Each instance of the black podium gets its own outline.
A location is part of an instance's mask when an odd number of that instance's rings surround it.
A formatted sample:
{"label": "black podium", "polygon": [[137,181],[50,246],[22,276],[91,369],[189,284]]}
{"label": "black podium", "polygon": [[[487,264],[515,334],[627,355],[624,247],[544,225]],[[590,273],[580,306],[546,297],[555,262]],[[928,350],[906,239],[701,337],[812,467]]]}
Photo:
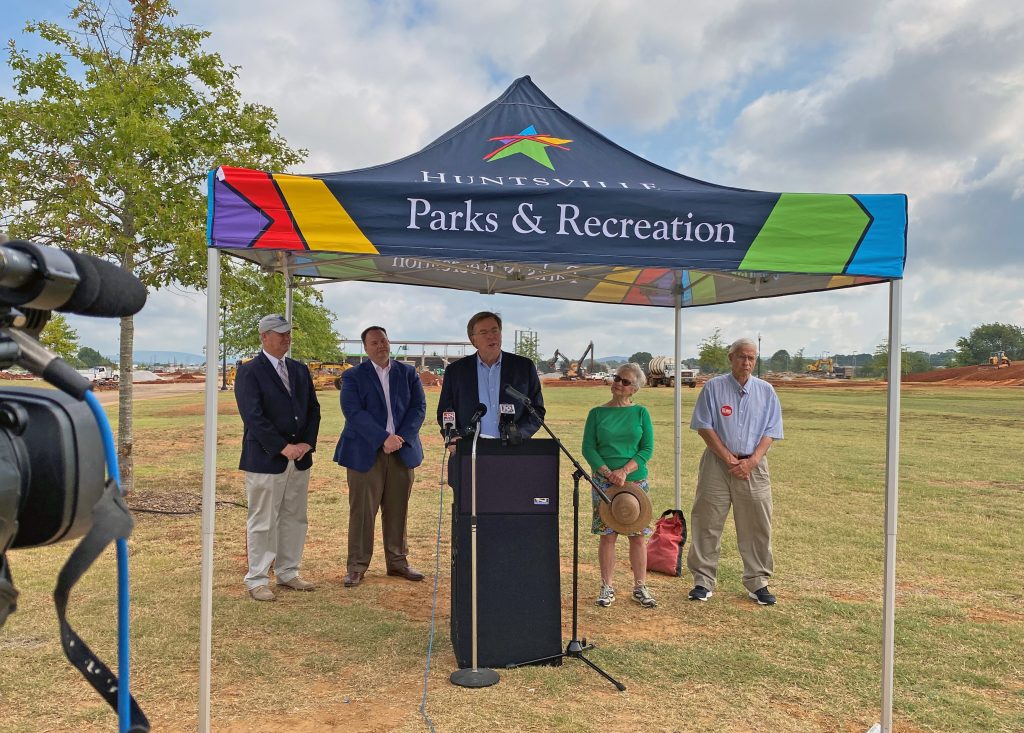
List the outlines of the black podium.
{"label": "black podium", "polygon": [[[562,650],[558,510],[558,476],[559,450],[554,440],[529,438],[518,445],[501,446],[501,440],[481,438],[477,444],[477,647],[479,667],[498,668],[531,660],[558,655]],[[471,535],[472,439],[463,439],[449,464],[449,482],[454,490],[452,513],[452,564],[451,639],[459,668],[472,667],[471,580]]]}

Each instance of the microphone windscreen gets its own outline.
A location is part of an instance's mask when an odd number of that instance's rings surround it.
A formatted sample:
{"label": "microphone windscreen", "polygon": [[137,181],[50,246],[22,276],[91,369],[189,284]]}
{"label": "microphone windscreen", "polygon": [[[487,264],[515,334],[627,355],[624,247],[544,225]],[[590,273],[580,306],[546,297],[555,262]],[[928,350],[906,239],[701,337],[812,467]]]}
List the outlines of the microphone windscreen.
{"label": "microphone windscreen", "polygon": [[86,255],[70,250],[63,250],[72,261],[80,279],[69,299],[58,310],[74,313],[83,313],[96,301],[100,292],[100,278],[90,259]]}
{"label": "microphone windscreen", "polygon": [[[76,265],[81,267],[80,262],[86,262],[87,266],[79,271],[81,281],[78,288],[83,288],[88,277],[94,276],[98,287],[98,294],[92,302],[85,306],[73,311],[82,315],[105,317],[121,317],[133,315],[139,312],[145,304],[147,296],[146,288],[139,279],[125,269],[99,258],[77,252]],[[70,307],[66,305],[58,310],[67,311]],[[88,265],[92,266],[92,271],[88,271]],[[83,300],[88,296],[84,293]]]}

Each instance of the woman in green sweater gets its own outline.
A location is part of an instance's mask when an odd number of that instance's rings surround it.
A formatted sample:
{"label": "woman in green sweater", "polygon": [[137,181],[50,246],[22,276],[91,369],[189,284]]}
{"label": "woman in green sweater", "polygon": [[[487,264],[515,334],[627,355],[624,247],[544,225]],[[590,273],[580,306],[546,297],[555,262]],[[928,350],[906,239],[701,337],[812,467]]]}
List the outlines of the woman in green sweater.
{"label": "woman in green sweater", "polygon": [[[644,406],[633,404],[632,396],[647,382],[643,371],[636,363],[628,363],[618,369],[611,386],[612,397],[608,402],[591,410],[585,424],[582,451],[592,470],[595,481],[604,491],[632,481],[647,493],[647,464],[653,453],[653,427],[649,412]],[[617,532],[605,524],[598,511],[599,499],[596,492],[592,491],[593,509],[592,533],[600,536],[599,554],[602,585],[596,604],[607,608],[615,599],[613,580]],[[629,554],[634,583],[632,599],[646,608],[655,608],[656,602],[646,585],[646,556],[645,537],[651,534],[650,527],[629,535]]]}

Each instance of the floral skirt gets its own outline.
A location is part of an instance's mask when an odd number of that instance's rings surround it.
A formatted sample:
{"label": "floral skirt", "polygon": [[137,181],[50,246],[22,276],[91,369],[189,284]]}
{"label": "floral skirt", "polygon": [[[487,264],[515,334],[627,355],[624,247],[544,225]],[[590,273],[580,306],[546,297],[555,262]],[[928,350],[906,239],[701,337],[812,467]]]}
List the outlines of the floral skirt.
{"label": "floral skirt", "polygon": [[[617,532],[605,524],[600,515],[598,508],[601,501],[596,491],[592,490],[592,526],[591,533],[597,535],[608,535]],[[609,483],[600,476],[595,474],[593,476],[594,482],[605,492],[614,487]],[[631,533],[627,536],[649,536],[653,533],[651,527],[646,527],[639,531]],[[649,486],[646,479],[633,482],[646,493],[649,493]]]}

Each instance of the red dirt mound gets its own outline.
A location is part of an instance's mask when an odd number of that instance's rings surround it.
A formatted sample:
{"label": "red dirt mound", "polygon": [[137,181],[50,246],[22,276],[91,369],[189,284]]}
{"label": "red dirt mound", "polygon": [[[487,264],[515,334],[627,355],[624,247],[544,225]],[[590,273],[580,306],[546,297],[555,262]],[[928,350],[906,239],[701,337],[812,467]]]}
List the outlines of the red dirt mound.
{"label": "red dirt mound", "polygon": [[1024,386],[1024,362],[1007,367],[997,368],[989,366],[972,366],[949,368],[914,374],[906,375],[902,378],[904,382],[916,382],[933,383],[941,385],[971,385]]}

